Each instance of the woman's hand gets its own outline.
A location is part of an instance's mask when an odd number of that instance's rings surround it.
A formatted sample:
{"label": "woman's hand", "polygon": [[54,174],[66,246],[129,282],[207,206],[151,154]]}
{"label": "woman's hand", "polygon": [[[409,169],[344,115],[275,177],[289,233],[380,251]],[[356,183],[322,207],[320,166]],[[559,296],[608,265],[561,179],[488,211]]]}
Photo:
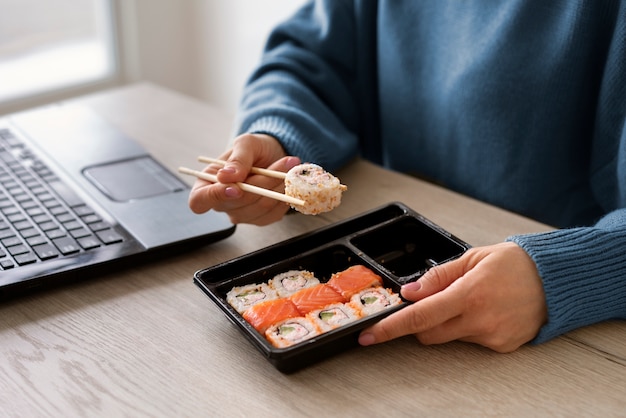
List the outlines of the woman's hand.
{"label": "woman's hand", "polygon": [[213,210],[227,213],[232,223],[247,223],[259,225],[266,225],[280,220],[289,208],[287,204],[273,199],[243,192],[235,183],[244,181],[250,184],[279,192],[284,192],[284,181],[260,175],[250,175],[250,170],[253,166],[286,172],[301,162],[297,157],[287,156],[278,141],[271,136],[259,134],[244,134],[235,139],[232,148],[218,158],[228,161],[224,167],[212,164],[204,168],[205,172],[217,175],[219,183],[211,183],[201,179],[196,180],[189,197],[189,206],[194,213],[202,213]]}
{"label": "woman's hand", "polygon": [[414,334],[422,344],[436,344],[456,340],[479,344],[499,352],[511,352],[534,338],[543,324],[547,321],[547,310],[542,281],[532,260],[523,249],[516,244],[507,242],[491,246],[470,249],[460,258],[431,269],[417,281],[403,286],[401,295],[414,303],[387,317],[361,332],[359,339],[360,344],[367,345],[384,342],[405,335]]}

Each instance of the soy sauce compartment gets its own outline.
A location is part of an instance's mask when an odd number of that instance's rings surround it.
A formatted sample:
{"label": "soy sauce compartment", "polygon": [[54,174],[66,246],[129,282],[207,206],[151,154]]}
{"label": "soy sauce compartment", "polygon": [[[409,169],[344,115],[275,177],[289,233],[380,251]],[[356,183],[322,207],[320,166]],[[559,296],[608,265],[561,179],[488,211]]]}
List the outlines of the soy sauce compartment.
{"label": "soy sauce compartment", "polygon": [[352,238],[351,243],[390,273],[399,278],[400,282],[404,283],[424,274],[429,268],[459,256],[466,250],[467,246],[456,240],[451,236],[433,225],[414,217],[405,217],[398,220],[384,225]]}

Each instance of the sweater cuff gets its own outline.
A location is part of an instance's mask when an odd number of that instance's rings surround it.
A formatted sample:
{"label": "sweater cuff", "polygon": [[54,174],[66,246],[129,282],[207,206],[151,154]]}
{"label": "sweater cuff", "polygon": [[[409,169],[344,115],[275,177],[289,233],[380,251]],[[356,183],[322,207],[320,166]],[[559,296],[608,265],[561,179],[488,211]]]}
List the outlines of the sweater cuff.
{"label": "sweater cuff", "polygon": [[626,289],[620,276],[625,271],[623,249],[617,244],[613,234],[605,230],[587,227],[566,229],[545,233],[511,236],[506,240],[514,242],[524,249],[535,262],[544,287],[549,319],[532,342],[536,344],[544,342],[576,328],[614,318],[623,318],[626,314]]}

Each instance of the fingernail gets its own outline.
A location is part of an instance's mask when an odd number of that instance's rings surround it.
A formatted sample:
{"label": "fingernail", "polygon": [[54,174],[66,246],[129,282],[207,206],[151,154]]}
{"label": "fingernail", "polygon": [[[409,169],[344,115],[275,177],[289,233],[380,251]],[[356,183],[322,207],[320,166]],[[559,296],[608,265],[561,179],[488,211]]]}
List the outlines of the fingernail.
{"label": "fingernail", "polygon": [[226,187],[225,191],[225,195],[228,197],[232,198],[236,198],[240,197],[240,192],[237,188],[229,186],[230,187]]}
{"label": "fingernail", "polygon": [[375,344],[375,338],[373,334],[368,333],[364,333],[359,336],[358,341],[360,345],[365,346]]}
{"label": "fingernail", "polygon": [[412,291],[414,292],[420,290],[422,286],[420,282],[419,281],[415,281],[403,285],[401,290],[404,291]]}
{"label": "fingernail", "polygon": [[288,157],[286,161],[285,162],[285,166],[288,170],[298,165],[299,163],[299,159],[295,157]]}
{"label": "fingernail", "polygon": [[236,172],[236,169],[233,167],[228,166],[224,166],[218,171],[225,173],[232,174]]}

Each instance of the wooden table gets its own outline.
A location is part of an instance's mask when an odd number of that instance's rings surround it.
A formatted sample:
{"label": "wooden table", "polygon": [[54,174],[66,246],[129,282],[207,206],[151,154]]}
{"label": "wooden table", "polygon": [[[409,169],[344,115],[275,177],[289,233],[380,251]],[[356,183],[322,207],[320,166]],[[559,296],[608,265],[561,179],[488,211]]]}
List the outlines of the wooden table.
{"label": "wooden table", "polygon": [[[511,354],[501,355],[479,346],[457,342],[425,348],[410,336],[381,345],[354,349],[287,376],[276,371],[191,281],[195,271],[393,201],[401,201],[474,246],[500,242],[510,234],[543,231],[549,227],[406,176],[391,172],[358,160],[337,174],[349,188],[339,209],[320,216],[293,215],[269,227],[239,226],[234,235],[223,241],[165,260],[0,304],[0,416],[118,416],[147,417],[197,416],[232,416],[236,417],[293,416],[626,416],[626,322],[610,322],[582,329],[539,346],[525,346]],[[152,85],[138,84],[78,99],[149,148],[166,166],[193,165],[198,154],[219,155],[230,137],[230,117],[207,105]]]}

